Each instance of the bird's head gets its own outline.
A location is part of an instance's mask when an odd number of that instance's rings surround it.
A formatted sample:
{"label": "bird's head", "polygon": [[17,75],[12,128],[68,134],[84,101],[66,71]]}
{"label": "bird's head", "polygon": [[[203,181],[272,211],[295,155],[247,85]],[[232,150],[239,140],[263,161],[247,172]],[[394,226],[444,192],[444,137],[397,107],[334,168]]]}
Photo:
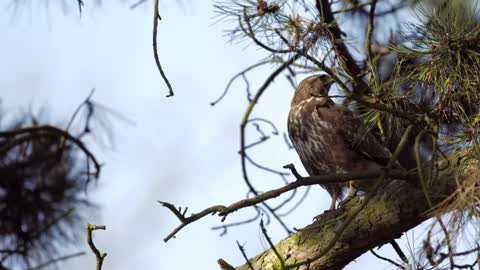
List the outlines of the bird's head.
{"label": "bird's head", "polygon": [[292,101],[291,105],[294,106],[302,101],[313,97],[317,99],[320,103],[322,105],[332,102],[328,95],[329,90],[334,81],[329,75],[323,74],[321,75],[313,75],[308,77],[302,81],[301,81],[296,90]]}

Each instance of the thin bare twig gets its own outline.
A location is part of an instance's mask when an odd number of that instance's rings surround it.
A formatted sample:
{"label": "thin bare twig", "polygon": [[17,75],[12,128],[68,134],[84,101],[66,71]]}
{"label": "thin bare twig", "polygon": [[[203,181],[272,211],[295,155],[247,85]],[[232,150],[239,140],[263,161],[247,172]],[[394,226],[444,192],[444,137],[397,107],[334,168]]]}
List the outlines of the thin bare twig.
{"label": "thin bare twig", "polygon": [[409,262],[407,257],[398,244],[395,240],[391,240],[389,243],[393,248],[402,261],[406,264],[410,263]]}
{"label": "thin bare twig", "polygon": [[240,250],[242,254],[242,255],[246,261],[247,263],[247,264],[251,270],[254,270],[253,266],[248,258],[248,256],[247,256],[243,245],[239,245],[241,244],[237,241],[236,240],[237,245]]}
{"label": "thin bare twig", "polygon": [[374,28],[375,8],[376,8],[377,0],[372,0],[370,9],[369,18],[367,26],[366,48],[367,52],[367,61],[370,71],[369,76],[369,80],[370,84],[373,84],[375,79],[375,75],[373,59],[374,58],[372,52],[372,39]]}
{"label": "thin bare twig", "polygon": [[217,104],[225,97],[229,90],[233,82],[239,77],[243,76],[248,72],[256,68],[265,64],[270,63],[270,61],[261,61],[261,62],[254,64],[246,68],[232,77],[227,84],[227,85],[221,95],[214,101],[210,103],[211,106],[215,106]]}
{"label": "thin bare twig", "polygon": [[373,255],[379,259],[383,260],[401,269],[405,269],[405,267],[403,267],[403,266],[388,258],[382,256],[378,254],[377,254],[373,249],[369,251],[373,254]]}
{"label": "thin bare twig", "polygon": [[153,29],[153,46],[154,56],[155,62],[162,78],[166,84],[169,90],[169,94],[165,97],[170,97],[174,95],[173,89],[161,65],[158,54],[157,41],[158,21],[161,20],[158,9],[159,0],[154,0],[154,8]]}
{"label": "thin bare twig", "polygon": [[53,264],[57,263],[61,261],[69,260],[69,259],[85,255],[87,253],[83,251],[81,252],[79,252],[71,254],[56,258],[53,259],[30,268],[25,269],[28,270],[38,270]]}
{"label": "thin bare twig", "polygon": [[268,234],[266,229],[263,223],[263,220],[261,220],[260,223],[261,232],[267,241],[270,247],[271,248],[278,259],[280,263],[281,267],[281,269],[285,269],[285,263],[284,259],[278,251],[272,241]]}
{"label": "thin bare twig", "polygon": [[[241,123],[240,128],[240,146],[241,164],[243,176],[244,180],[249,188],[255,195],[259,194],[251,183],[247,173],[246,164],[247,159],[245,152],[245,128],[249,120],[254,107],[264,92],[277,76],[287,68],[291,64],[297,60],[301,56],[298,54],[296,54],[287,61],[278,67],[267,79],[257,92],[247,108],[244,116]],[[288,228],[283,222],[274,212],[272,208],[268,205],[262,202],[262,203],[271,213],[284,228],[288,233],[292,233]]]}
{"label": "thin bare twig", "polygon": [[217,262],[222,270],[235,270],[235,268],[224,260],[220,258],[220,259],[217,260]]}
{"label": "thin bare twig", "polygon": [[222,221],[225,220],[226,216],[234,212],[247,207],[254,206],[261,203],[265,206],[265,201],[280,196],[280,195],[302,186],[308,186],[329,183],[347,182],[353,179],[358,180],[375,178],[383,175],[397,179],[411,179],[416,177],[416,174],[398,170],[393,170],[386,173],[385,170],[379,169],[381,170],[376,170],[356,172],[345,174],[328,174],[317,176],[302,177],[296,181],[282,187],[262,193],[257,192],[254,197],[241,200],[231,204],[228,206],[218,205],[207,208],[196,214],[193,214],[186,218],[186,211],[182,211],[181,208],[177,209],[174,205],[166,202],[158,201],[160,204],[170,210],[179,220],[181,224],[172,231],[164,240],[166,242],[176,235],[176,233],[189,224],[205,216],[217,214],[222,217]]}
{"label": "thin bare twig", "polygon": [[241,221],[235,222],[230,223],[212,227],[212,230],[222,230],[222,231],[219,236],[223,236],[227,234],[228,232],[228,228],[233,227],[239,226],[241,225],[250,223],[256,220],[260,217],[261,217],[262,212],[260,211],[265,211],[259,207],[254,207],[257,213],[256,214],[254,217],[246,219]]}
{"label": "thin bare twig", "polygon": [[107,255],[107,253],[103,252],[103,253],[98,250],[93,241],[92,235],[92,231],[95,230],[106,230],[106,226],[102,225],[96,225],[88,224],[86,225],[87,237],[87,242],[90,248],[95,255],[96,257],[96,270],[101,270],[102,268],[103,263],[104,259]]}

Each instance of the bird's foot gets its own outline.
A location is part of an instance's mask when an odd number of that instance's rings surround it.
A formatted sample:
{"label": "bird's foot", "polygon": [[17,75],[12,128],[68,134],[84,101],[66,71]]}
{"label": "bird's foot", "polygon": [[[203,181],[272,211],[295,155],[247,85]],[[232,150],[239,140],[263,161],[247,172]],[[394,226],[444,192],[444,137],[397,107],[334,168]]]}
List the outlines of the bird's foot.
{"label": "bird's foot", "polygon": [[349,184],[349,189],[347,195],[339,204],[339,208],[343,208],[349,201],[357,195],[357,190],[353,185],[353,181],[350,181]]}
{"label": "bird's foot", "polygon": [[354,193],[350,194],[350,192],[339,204],[339,208],[344,208],[344,206],[352,200],[357,195],[355,191]]}

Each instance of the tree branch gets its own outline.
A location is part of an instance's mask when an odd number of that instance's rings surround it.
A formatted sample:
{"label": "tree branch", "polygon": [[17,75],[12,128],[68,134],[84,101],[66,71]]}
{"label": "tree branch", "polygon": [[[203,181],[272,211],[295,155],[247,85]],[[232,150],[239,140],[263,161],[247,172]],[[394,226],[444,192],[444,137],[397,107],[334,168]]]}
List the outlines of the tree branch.
{"label": "tree branch", "polygon": [[[388,185],[381,188],[377,194],[370,199],[364,210],[359,213],[345,230],[334,246],[323,256],[317,260],[311,260],[309,264],[302,265],[297,269],[340,269],[365,252],[377,246],[385,244],[398,237],[403,233],[432,217],[428,214],[430,209],[423,192],[418,186],[405,181],[393,181]],[[274,247],[281,254],[282,258],[290,258],[285,261],[286,268],[300,261],[307,261],[325,248],[336,235],[335,231],[356,211],[357,207],[363,203],[361,198],[355,197],[341,208],[324,213],[312,224],[300,230],[291,236],[283,240]],[[432,188],[430,195],[433,204],[439,204],[457,188],[457,184],[470,178],[478,176],[480,172],[480,162],[476,160],[469,160],[462,169],[457,171],[458,167],[450,167],[439,172],[439,179]],[[249,260],[255,269],[269,270],[279,265],[278,259],[271,249]],[[236,269],[249,269],[245,264]]]}

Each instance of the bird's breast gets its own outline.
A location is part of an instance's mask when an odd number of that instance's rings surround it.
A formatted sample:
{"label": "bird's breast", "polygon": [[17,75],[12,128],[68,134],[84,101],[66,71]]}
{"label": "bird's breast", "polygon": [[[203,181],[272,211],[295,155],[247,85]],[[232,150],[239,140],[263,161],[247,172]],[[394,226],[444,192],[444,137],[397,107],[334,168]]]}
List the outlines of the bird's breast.
{"label": "bird's breast", "polygon": [[332,169],[328,161],[332,159],[329,149],[331,142],[334,137],[333,131],[335,130],[329,122],[325,121],[319,111],[313,106],[307,106],[310,104],[303,104],[303,106],[297,106],[292,108],[289,115],[288,128],[291,141],[307,171],[311,174],[317,174],[331,171]]}

